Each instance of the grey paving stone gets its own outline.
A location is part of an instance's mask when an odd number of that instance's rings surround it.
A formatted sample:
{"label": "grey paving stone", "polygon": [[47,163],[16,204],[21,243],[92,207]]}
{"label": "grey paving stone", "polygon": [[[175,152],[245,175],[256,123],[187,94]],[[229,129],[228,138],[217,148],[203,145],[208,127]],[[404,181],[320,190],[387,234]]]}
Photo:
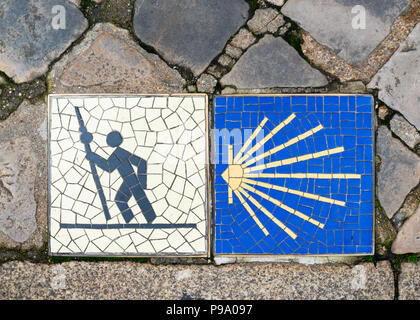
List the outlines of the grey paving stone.
{"label": "grey paving stone", "polygon": [[399,209],[408,193],[419,183],[420,177],[420,158],[414,153],[410,151],[398,140],[392,137],[391,133],[384,125],[378,128],[377,144],[376,142],[377,154],[381,159],[380,171],[377,174],[378,180],[377,187],[379,200],[386,213],[388,218],[392,218],[395,213]]}
{"label": "grey paving stone", "polygon": [[197,83],[197,88],[199,92],[203,92],[212,93],[214,90],[217,83],[217,79],[211,75],[207,74],[202,74],[198,80]]}
{"label": "grey paving stone", "polygon": [[416,253],[420,251],[420,208],[418,208],[416,212],[407,220],[405,222],[392,245],[392,252],[396,254]]}
{"label": "grey paving stone", "polygon": [[[29,1],[15,0],[7,0],[0,3],[0,49],[0,69],[16,82],[20,83],[30,81],[46,72],[50,63],[61,55],[83,32],[88,26],[88,22],[74,4],[66,0],[33,0]],[[59,21],[58,17],[64,18]]]}
{"label": "grey paving stone", "polygon": [[53,67],[49,76],[51,92],[56,93],[170,93],[182,92],[185,82],[177,71],[172,69],[156,55],[147,52],[132,40],[127,30],[116,27],[108,23],[94,25],[93,29],[88,32],[82,42],[76,46],[58,62]]}
{"label": "grey paving stone", "polygon": [[415,127],[411,125],[401,116],[397,114],[392,118],[390,122],[391,130],[405,142],[409,147],[414,148],[419,142],[420,144],[420,135],[417,131]]}
{"label": "grey paving stone", "polygon": [[238,92],[233,88],[229,87],[225,87],[227,88],[222,89],[221,94],[222,92],[222,95],[234,94]]}
{"label": "grey paving stone", "polygon": [[233,46],[229,44],[226,46],[225,53],[234,58],[239,58],[242,54],[242,50],[239,48]]}
{"label": "grey paving stone", "polygon": [[80,6],[81,0],[67,0],[70,2],[74,4],[75,5],[80,8]]}
{"label": "grey paving stone", "polygon": [[353,94],[357,92],[358,93],[368,93],[366,87],[362,81],[346,81],[348,82],[344,82],[339,85],[339,91],[340,93],[344,93]]}
{"label": "grey paving stone", "polygon": [[47,171],[46,167],[47,159],[46,151],[47,141],[47,109],[46,104],[33,105],[24,101],[14,113],[4,121],[0,121],[0,247],[14,248],[19,247],[24,249],[43,246],[46,237],[47,195]]}
{"label": "grey paving stone", "polygon": [[401,272],[399,276],[399,284],[398,282],[399,290],[399,300],[420,300],[420,263],[415,264],[413,263],[403,263],[401,266]]}
{"label": "grey paving stone", "polygon": [[219,63],[223,66],[229,66],[233,64],[233,60],[229,55],[225,54],[224,54],[219,57],[218,62]]}
{"label": "grey paving stone", "polygon": [[380,107],[379,105],[378,112],[378,117],[383,120],[388,116],[389,112],[388,108],[386,106],[382,105]]}
{"label": "grey paving stone", "polygon": [[232,85],[239,89],[262,88],[287,87],[321,87],[328,84],[326,77],[317,70],[312,68],[286,41],[281,38],[275,38],[271,35],[267,35],[256,44],[247,50],[247,52],[239,59],[230,72],[221,79],[222,86]]}
{"label": "grey paving stone", "polygon": [[394,278],[389,262],[381,261],[375,266],[369,262],[351,267],[347,265],[324,265],[274,264],[270,263],[258,264],[239,264],[218,266],[194,265],[167,265],[155,266],[148,264],[138,264],[131,262],[99,262],[95,263],[73,262],[56,265],[48,265],[19,262],[11,262],[0,265],[0,299],[158,299],[179,299],[186,296],[195,299],[365,299],[393,299],[394,291]]}
{"label": "grey paving stone", "polygon": [[253,19],[249,20],[247,24],[250,30],[257,35],[262,34],[267,32],[274,33],[278,30],[278,28],[284,24],[284,20],[282,15],[274,9],[270,8],[260,9],[256,10]]}
{"label": "grey paving stone", "polygon": [[22,137],[0,144],[0,231],[13,240],[20,243],[26,241],[36,229],[36,204],[34,196],[35,164],[35,157],[30,148],[30,140],[26,137]]}
{"label": "grey paving stone", "polygon": [[[289,0],[282,8],[282,13],[298,23],[301,27],[307,31],[319,42],[331,48],[339,56],[348,62],[359,67],[365,64],[370,53],[374,51],[376,48],[390,32],[390,28],[395,20],[409,4],[411,0],[310,0],[306,1],[296,0]],[[354,29],[352,21],[358,21],[358,14],[357,7],[352,14],[352,9],[356,6],[363,6],[366,14],[366,22],[365,29]]]}
{"label": "grey paving stone", "polygon": [[213,59],[222,51],[227,41],[247,19],[249,5],[243,0],[197,0],[193,1],[189,0],[168,1],[164,0],[138,0],[135,5],[134,28],[137,36],[145,43],[156,49],[167,62],[189,68],[196,75],[202,73]]}
{"label": "grey paving stone", "polygon": [[217,78],[220,78],[225,71],[225,69],[217,64],[212,64],[214,65],[210,65],[206,72]]}
{"label": "grey paving stone", "polygon": [[233,38],[231,42],[232,45],[239,48],[244,50],[246,49],[257,40],[256,39],[255,37],[251,32],[244,28],[243,28],[239,30],[239,31]]}
{"label": "grey paving stone", "polygon": [[400,230],[402,227],[404,222],[415,213],[420,204],[420,192],[419,188],[416,188],[410,192],[407,196],[402,207],[396,212],[392,219],[392,221],[397,230]]}
{"label": "grey paving stone", "polygon": [[400,111],[408,121],[420,131],[420,114],[419,110],[420,98],[420,82],[418,78],[420,73],[420,24],[418,24],[390,59],[378,73],[374,77],[368,85],[369,88],[376,88],[380,89],[378,97],[392,109]]}

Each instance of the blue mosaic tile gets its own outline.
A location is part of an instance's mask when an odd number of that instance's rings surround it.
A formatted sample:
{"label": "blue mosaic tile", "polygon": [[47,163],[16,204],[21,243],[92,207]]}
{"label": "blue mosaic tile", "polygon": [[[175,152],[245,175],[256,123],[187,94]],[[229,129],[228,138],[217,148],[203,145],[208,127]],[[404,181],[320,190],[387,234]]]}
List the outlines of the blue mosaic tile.
{"label": "blue mosaic tile", "polygon": [[286,255],[371,254],[373,250],[374,190],[374,167],[373,158],[374,138],[373,115],[373,98],[368,95],[314,95],[266,96],[217,96],[214,105],[214,137],[215,188],[214,255]]}

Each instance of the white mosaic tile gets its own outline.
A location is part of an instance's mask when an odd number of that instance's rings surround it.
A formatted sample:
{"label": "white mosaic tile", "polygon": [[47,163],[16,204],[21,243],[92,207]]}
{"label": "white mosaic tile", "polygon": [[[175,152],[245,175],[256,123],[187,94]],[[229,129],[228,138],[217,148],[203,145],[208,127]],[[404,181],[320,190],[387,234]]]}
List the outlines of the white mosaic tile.
{"label": "white mosaic tile", "polygon": [[82,95],[78,96],[50,95],[49,100],[49,248],[51,255],[122,256],[203,256],[208,254],[207,153],[206,115],[207,97],[203,95],[178,96],[104,95]]}

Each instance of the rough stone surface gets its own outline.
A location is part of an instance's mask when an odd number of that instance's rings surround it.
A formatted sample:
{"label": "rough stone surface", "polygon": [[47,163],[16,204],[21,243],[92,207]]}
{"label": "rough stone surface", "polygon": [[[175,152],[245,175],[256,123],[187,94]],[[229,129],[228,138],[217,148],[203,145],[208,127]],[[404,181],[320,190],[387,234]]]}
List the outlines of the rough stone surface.
{"label": "rough stone surface", "polygon": [[33,105],[25,101],[19,107],[6,121],[0,121],[0,247],[21,248],[42,247],[46,241],[47,195],[47,170],[46,166],[47,160],[46,148],[47,144],[47,109],[46,104]]}
{"label": "rough stone surface", "polygon": [[[13,0],[7,0],[0,3],[0,45],[0,69],[16,82],[20,83],[32,80],[46,72],[50,63],[61,55],[83,32],[87,28],[88,24],[82,13],[77,9],[75,5],[65,0],[33,0],[29,1]],[[60,23],[57,17],[61,12],[65,19],[65,27],[63,19]],[[54,13],[54,9],[60,10]],[[58,29],[57,26],[64,27]]]}
{"label": "rough stone surface", "polygon": [[217,64],[213,64],[211,65],[210,65],[206,72],[217,78],[220,78],[225,71],[225,69],[219,65]]}
{"label": "rough stone surface", "polygon": [[384,66],[374,77],[367,87],[372,88],[376,88],[380,89],[378,97],[390,107],[401,112],[410,123],[416,126],[417,130],[420,130],[420,114],[419,110],[420,98],[420,82],[418,79],[420,72],[420,24],[418,24],[387,63]]}
{"label": "rough stone surface", "polygon": [[207,74],[202,74],[204,75],[201,75],[197,82],[197,88],[199,92],[202,92],[213,93],[216,85],[217,83],[217,79],[211,75]]}
{"label": "rough stone surface", "polygon": [[349,82],[345,82],[339,85],[339,92],[342,93],[352,94],[357,93],[367,93],[367,91],[366,87],[362,81],[347,81]]}
{"label": "rough stone surface", "polygon": [[389,113],[388,107],[387,109],[384,105],[380,105],[382,106],[379,106],[378,111],[378,116],[381,120],[385,120],[386,116],[387,117]]}
{"label": "rough stone surface", "polygon": [[286,41],[281,38],[275,38],[271,35],[267,35],[253,46],[239,59],[230,72],[221,79],[222,85],[233,85],[239,89],[285,87],[319,87],[327,85],[328,82],[324,75],[314,69],[304,60],[297,53]]}
{"label": "rough stone surface", "polygon": [[401,116],[397,114],[392,118],[390,122],[391,130],[405,142],[410,148],[414,148],[419,142],[420,144],[420,135],[417,131],[415,127],[411,125]]}
{"label": "rough stone surface", "polygon": [[36,204],[34,196],[34,188],[35,158],[30,146],[30,140],[25,137],[20,137],[9,141],[0,145],[0,231],[13,240],[20,243],[25,241],[32,235],[36,228]]}
{"label": "rough stone surface", "polygon": [[410,6],[396,19],[391,28],[391,32],[386,37],[373,52],[369,55],[367,64],[360,67],[353,66],[337,55],[340,52],[335,52],[331,49],[319,43],[307,32],[303,30],[301,34],[303,42],[301,46],[302,51],[311,64],[338,78],[340,81],[359,80],[369,83],[373,77],[393,55],[400,45],[407,37],[420,20],[420,1],[412,0]]}
{"label": "rough stone surface", "polygon": [[134,20],[134,27],[136,34],[142,41],[156,49],[167,62],[189,68],[196,75],[202,73],[213,59],[221,52],[227,41],[247,19],[249,5],[243,0],[197,0],[193,1],[187,0],[170,1],[162,0],[145,0],[136,2]]}
{"label": "rough stone surface", "polygon": [[11,113],[15,111],[22,102],[26,99],[34,101],[34,99],[40,99],[44,95],[46,90],[46,86],[45,77],[43,76],[33,81],[19,84],[8,82],[1,86],[2,87],[0,95],[0,120],[6,119]]}
{"label": "rough stone surface", "polygon": [[194,85],[188,85],[186,89],[187,92],[193,93],[197,92],[197,87]]}
{"label": "rough stone surface", "polygon": [[75,5],[80,8],[80,6],[81,0],[67,0],[70,2],[74,4]]}
{"label": "rough stone surface", "polygon": [[218,63],[222,65],[223,66],[228,66],[232,65],[234,61],[229,55],[224,54],[220,56],[218,60]]}
{"label": "rough stone surface", "polygon": [[292,25],[291,22],[288,22],[286,23],[282,26],[280,27],[278,31],[278,35],[282,36],[286,34],[286,32],[290,29]]}
{"label": "rough stone surface", "polygon": [[158,299],[179,299],[187,297],[193,299],[363,299],[393,299],[394,291],[394,282],[393,275],[389,262],[383,260],[375,266],[368,262],[351,267],[346,265],[315,265],[307,266],[296,264],[269,263],[263,264],[241,264],[217,266],[195,265],[167,265],[155,266],[130,262],[100,262],[94,263],[74,262],[52,265],[47,265],[18,262],[11,262],[0,265],[0,299]]}
{"label": "rough stone surface", "polygon": [[229,44],[226,46],[225,53],[234,58],[239,58],[242,54],[242,50],[239,48],[233,46]]}
{"label": "rough stone surface", "polygon": [[377,206],[375,209],[375,253],[378,255],[386,255],[392,244],[397,234],[397,232],[391,221],[388,218],[381,208]]}
{"label": "rough stone surface", "polygon": [[399,300],[420,300],[420,263],[414,264],[416,263],[403,263],[401,266],[401,272],[399,276],[399,281],[398,285],[399,289]]}
{"label": "rough stone surface", "polygon": [[253,19],[249,20],[247,24],[250,30],[255,34],[262,34],[267,32],[274,33],[278,30],[278,28],[284,24],[284,20],[282,15],[278,13],[275,9],[269,8],[265,9],[260,9],[256,10]]}
{"label": "rough stone surface", "polygon": [[243,27],[234,37],[231,42],[232,45],[239,48],[244,50],[246,49],[252,44],[256,41],[256,39],[252,33]]}
{"label": "rough stone surface", "polygon": [[266,0],[267,2],[277,6],[282,6],[284,4],[284,0]]}
{"label": "rough stone surface", "polygon": [[[83,7],[85,16],[89,17],[90,25],[103,22],[110,22],[117,26],[128,30],[132,30],[133,20],[134,4],[136,0],[102,0],[104,1],[86,0],[88,1],[84,1],[84,5]],[[96,4],[92,3],[95,1]]]}
{"label": "rough stone surface", "polygon": [[400,230],[406,220],[414,214],[419,206],[420,202],[420,188],[416,188],[410,192],[407,196],[402,207],[395,214],[392,219],[392,221],[395,226],[397,230]]}
{"label": "rough stone surface", "polygon": [[[366,63],[370,53],[379,45],[390,32],[391,26],[395,20],[409,4],[411,0],[310,0],[306,1],[296,0],[289,0],[282,9],[282,13],[298,23],[301,27],[307,31],[319,42],[329,47],[337,53],[340,57],[354,65],[361,66]],[[354,6],[364,6],[366,14],[366,24],[364,29],[357,28],[353,28],[355,20],[357,23],[359,12],[357,8],[353,10]]]}
{"label": "rough stone surface", "polygon": [[225,95],[234,94],[238,92],[233,88],[229,87],[225,87],[227,88],[222,89],[221,93],[223,94],[221,95]]}
{"label": "rough stone surface", "polygon": [[415,253],[420,252],[420,208],[418,208],[416,212],[405,222],[392,245],[392,253],[396,254]]}
{"label": "rough stone surface", "polygon": [[408,193],[419,183],[420,175],[420,159],[417,155],[410,151],[398,140],[392,137],[391,132],[384,126],[380,126],[378,130],[377,143],[377,154],[381,159],[381,164],[379,172],[377,173],[378,181],[378,198],[388,217],[391,218],[400,207]]}
{"label": "rough stone surface", "polygon": [[54,65],[50,75],[51,92],[58,93],[160,93],[172,93],[181,92],[185,83],[179,73],[169,67],[156,55],[148,53],[132,40],[127,30],[122,29],[107,23],[95,25],[93,29],[87,33],[84,40],[67,55]]}

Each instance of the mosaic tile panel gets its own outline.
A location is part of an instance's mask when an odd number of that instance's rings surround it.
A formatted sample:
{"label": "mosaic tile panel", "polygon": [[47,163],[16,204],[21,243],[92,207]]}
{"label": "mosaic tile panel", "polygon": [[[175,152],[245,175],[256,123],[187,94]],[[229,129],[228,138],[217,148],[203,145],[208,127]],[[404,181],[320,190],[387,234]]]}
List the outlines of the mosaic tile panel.
{"label": "mosaic tile panel", "polygon": [[207,97],[203,95],[146,96],[132,95],[93,95],[79,96],[51,95],[49,100],[49,248],[52,255],[175,256],[183,255],[194,256],[208,255],[207,167]]}
{"label": "mosaic tile panel", "polygon": [[215,255],[304,255],[371,254],[373,250],[374,192],[374,151],[373,97],[365,95],[299,95],[265,96],[220,96],[215,98],[214,106],[215,110],[214,121],[215,203],[214,248]]}

